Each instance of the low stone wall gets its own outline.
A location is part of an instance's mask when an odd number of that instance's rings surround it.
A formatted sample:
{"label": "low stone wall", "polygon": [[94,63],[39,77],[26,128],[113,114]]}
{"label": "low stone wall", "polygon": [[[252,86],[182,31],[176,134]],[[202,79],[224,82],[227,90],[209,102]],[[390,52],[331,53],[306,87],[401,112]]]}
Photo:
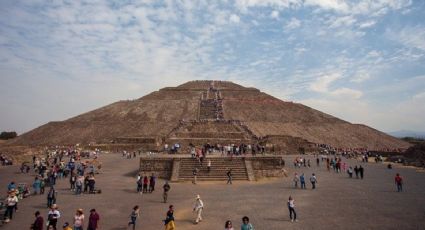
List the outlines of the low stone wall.
{"label": "low stone wall", "polygon": [[160,178],[169,180],[171,177],[173,166],[173,158],[146,158],[142,157],[141,159],[140,157],[140,164],[139,173],[149,175],[153,173],[158,177]]}
{"label": "low stone wall", "polygon": [[284,171],[282,170],[285,166],[285,162],[282,157],[253,157],[249,159],[252,163],[252,168],[254,172],[255,177],[257,180],[266,177],[283,177],[284,175]]}

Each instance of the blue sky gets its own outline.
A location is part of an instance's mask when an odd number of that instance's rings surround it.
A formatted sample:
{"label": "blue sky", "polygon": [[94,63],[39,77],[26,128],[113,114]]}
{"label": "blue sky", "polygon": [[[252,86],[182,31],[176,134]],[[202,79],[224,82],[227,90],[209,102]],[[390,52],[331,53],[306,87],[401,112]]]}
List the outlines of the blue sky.
{"label": "blue sky", "polygon": [[405,0],[293,0],[181,1],[98,1],[94,0],[86,1],[2,0],[0,6],[0,130],[17,130],[20,134],[50,121],[62,120],[119,100],[135,99],[166,86],[174,86],[190,80],[203,79],[229,80],[247,86],[252,86],[283,100],[299,102],[353,123],[362,123],[383,131],[392,131],[404,129],[425,131],[425,13],[425,2]]}

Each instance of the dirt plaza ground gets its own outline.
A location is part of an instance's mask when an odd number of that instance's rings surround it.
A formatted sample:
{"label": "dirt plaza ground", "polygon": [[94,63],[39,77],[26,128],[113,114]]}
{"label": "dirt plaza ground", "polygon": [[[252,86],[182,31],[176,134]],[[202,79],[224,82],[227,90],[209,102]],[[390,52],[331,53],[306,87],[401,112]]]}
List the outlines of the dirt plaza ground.
{"label": "dirt plaza ground", "polygon": [[[102,194],[75,196],[69,189],[68,179],[59,180],[57,187],[59,193],[57,203],[62,215],[59,222],[60,227],[66,221],[71,223],[76,209],[83,208],[86,216],[85,226],[86,228],[90,209],[95,207],[101,218],[101,229],[125,230],[132,207],[138,204],[141,208],[141,215],[137,222],[137,229],[150,230],[164,229],[163,222],[169,204],[175,205],[176,229],[190,230],[194,229],[211,230],[224,229],[225,220],[232,220],[236,229],[240,229],[242,216],[248,216],[256,230],[305,229],[425,229],[425,174],[416,169],[397,166],[388,170],[384,164],[364,163],[354,160],[344,160],[352,166],[362,164],[365,169],[365,179],[351,179],[346,175],[327,171],[323,164],[319,168],[314,164],[309,168],[295,169],[290,163],[296,156],[285,157],[289,177],[268,179],[254,182],[238,181],[231,185],[226,185],[225,181],[219,182],[201,182],[196,185],[189,183],[172,183],[168,204],[162,203],[162,190],[163,180],[157,180],[157,190],[153,194],[136,194],[136,172],[138,168],[139,159],[123,159],[120,154],[102,154],[100,158],[103,163],[103,168],[101,174],[96,175],[96,186],[102,190]],[[26,198],[19,203],[19,210],[14,216],[13,220],[2,228],[11,230],[28,229],[34,218],[33,214],[37,209],[42,213],[43,217],[47,218],[46,195]],[[20,173],[17,166],[0,167],[0,185],[2,194],[6,193],[7,184],[11,181],[32,183],[34,176]],[[294,172],[305,173],[308,177],[314,172],[318,177],[318,185],[316,190],[311,190],[311,186],[307,182],[307,190],[293,189],[292,176]],[[196,215],[191,211],[197,194],[201,195],[205,205],[203,221],[197,225],[192,224]],[[286,201],[290,195],[294,197],[299,222],[290,222]],[[405,191],[397,194],[393,179],[397,171],[405,178]]]}

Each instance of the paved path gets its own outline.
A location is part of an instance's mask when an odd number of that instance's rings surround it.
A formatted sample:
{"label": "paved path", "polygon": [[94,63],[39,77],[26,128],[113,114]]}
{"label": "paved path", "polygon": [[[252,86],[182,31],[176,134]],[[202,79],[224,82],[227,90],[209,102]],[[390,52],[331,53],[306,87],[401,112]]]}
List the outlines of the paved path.
{"label": "paved path", "polygon": [[[236,182],[232,185],[227,185],[223,182],[200,182],[197,186],[190,183],[172,183],[169,198],[170,203],[174,205],[177,229],[190,230],[194,229],[211,230],[224,229],[224,222],[228,219],[232,220],[236,229],[240,229],[241,216],[248,215],[257,230],[304,229],[425,229],[425,173],[421,173],[412,168],[396,167],[390,171],[384,165],[371,163],[365,164],[365,180],[350,179],[345,175],[326,171],[324,167],[318,168],[314,164],[312,168],[295,169],[287,163],[287,168],[292,176],[294,171],[311,175],[312,171],[317,174],[319,182],[318,187],[314,192],[307,183],[308,190],[292,189],[292,177],[287,178],[271,179],[254,182]],[[117,154],[105,154],[100,157],[103,164],[103,172],[96,176],[98,187],[102,188],[103,194],[75,196],[68,189],[68,180],[59,181],[58,187],[59,191],[58,204],[62,213],[61,224],[67,221],[71,222],[76,208],[85,209],[86,224],[90,208],[96,208],[101,216],[101,229],[124,230],[132,207],[137,204],[141,206],[141,217],[138,221],[137,229],[150,230],[164,229],[162,223],[169,204],[162,204],[160,189],[164,181],[157,181],[157,191],[152,194],[135,194],[135,171],[138,167],[138,158],[129,160],[123,158]],[[45,218],[47,215],[46,196],[36,196],[22,200],[19,205],[19,211],[11,222],[2,228],[11,230],[28,229],[33,220],[34,210],[40,210]],[[0,167],[0,188],[5,191],[8,182],[13,179],[17,182],[32,182],[33,176],[19,174],[18,166]],[[192,206],[196,194],[200,194],[205,203],[204,221],[197,225],[193,224],[194,216]],[[299,222],[293,224],[289,220],[286,201],[291,194],[295,199]],[[393,178],[397,171],[405,178],[405,193],[396,193]],[[285,157],[290,163],[294,156]],[[356,161],[350,160],[350,164],[361,164]]]}

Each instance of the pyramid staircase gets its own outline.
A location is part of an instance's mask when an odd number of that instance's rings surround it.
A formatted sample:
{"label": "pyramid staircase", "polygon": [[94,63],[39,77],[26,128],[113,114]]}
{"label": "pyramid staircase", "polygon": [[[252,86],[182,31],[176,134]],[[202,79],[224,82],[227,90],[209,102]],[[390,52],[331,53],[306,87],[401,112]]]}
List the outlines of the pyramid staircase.
{"label": "pyramid staircase", "polygon": [[[183,158],[180,160],[179,177],[179,181],[186,181],[193,180],[193,168],[198,167],[197,180],[202,181],[224,181],[228,179],[226,174],[229,169],[232,169],[233,180],[248,180],[248,174],[244,159],[240,158],[233,158],[233,159],[225,157],[211,157],[204,160],[202,166],[200,164],[198,160],[193,158]],[[207,169],[207,164],[208,160],[211,160],[211,170],[209,173]]]}

